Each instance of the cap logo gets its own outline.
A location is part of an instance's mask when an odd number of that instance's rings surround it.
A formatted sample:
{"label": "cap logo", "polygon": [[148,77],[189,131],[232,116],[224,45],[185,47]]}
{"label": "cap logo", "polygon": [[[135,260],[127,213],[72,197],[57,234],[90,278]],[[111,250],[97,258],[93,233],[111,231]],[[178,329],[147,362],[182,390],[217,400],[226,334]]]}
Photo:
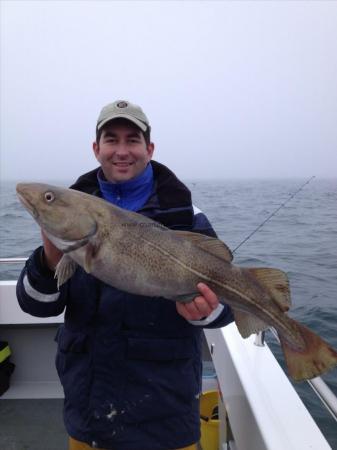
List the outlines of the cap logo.
{"label": "cap logo", "polygon": [[119,108],[126,108],[128,105],[128,103],[124,101],[120,101],[122,102],[118,102],[116,106]]}

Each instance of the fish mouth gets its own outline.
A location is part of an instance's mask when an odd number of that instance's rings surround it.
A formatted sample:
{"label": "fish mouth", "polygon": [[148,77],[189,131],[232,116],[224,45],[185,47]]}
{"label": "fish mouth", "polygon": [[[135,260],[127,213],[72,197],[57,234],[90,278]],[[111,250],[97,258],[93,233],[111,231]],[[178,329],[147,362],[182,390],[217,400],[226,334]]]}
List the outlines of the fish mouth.
{"label": "fish mouth", "polygon": [[39,215],[38,212],[32,203],[24,196],[17,191],[17,195],[20,201],[26,209],[33,217],[33,218],[37,219]]}

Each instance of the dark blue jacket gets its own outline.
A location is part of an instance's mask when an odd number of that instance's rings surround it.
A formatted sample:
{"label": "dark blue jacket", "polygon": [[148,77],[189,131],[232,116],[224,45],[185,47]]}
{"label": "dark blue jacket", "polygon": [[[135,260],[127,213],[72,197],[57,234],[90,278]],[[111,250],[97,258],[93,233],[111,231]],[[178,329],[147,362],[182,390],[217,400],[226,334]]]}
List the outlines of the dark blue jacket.
{"label": "dark blue jacket", "polygon": [[[201,390],[201,342],[202,326],[197,326],[187,321],[177,313],[175,303],[162,298],[149,298],[125,293],[101,282],[79,268],[71,279],[57,291],[53,273],[42,264],[40,247],[31,256],[21,274],[17,287],[17,296],[22,309],[35,316],[46,317],[60,314],[65,308],[65,323],[59,328],[56,338],[58,345],[56,365],[65,393],[64,418],[67,431],[73,438],[101,448],[124,450],[168,450],[187,446],[199,440],[199,394]],[[140,212],[171,228],[191,230],[210,235],[216,235],[203,213],[194,214],[189,190],[165,166],[152,161],[155,183],[153,194]],[[79,178],[72,187],[98,196],[97,169]],[[231,310],[226,306],[221,315],[207,327],[223,327],[233,320]]]}

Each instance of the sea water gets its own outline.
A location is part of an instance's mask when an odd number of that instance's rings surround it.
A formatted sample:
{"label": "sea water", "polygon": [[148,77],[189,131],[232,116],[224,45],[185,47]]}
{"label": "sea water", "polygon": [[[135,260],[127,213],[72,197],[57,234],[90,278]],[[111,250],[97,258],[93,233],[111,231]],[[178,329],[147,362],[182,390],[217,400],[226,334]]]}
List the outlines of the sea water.
{"label": "sea water", "polygon": [[[239,248],[234,253],[234,263],[242,266],[253,267],[274,267],[285,271],[289,277],[292,295],[291,316],[309,327],[321,336],[337,349],[337,180],[327,180],[315,178],[293,197],[294,193],[304,184],[305,180],[298,179],[276,180],[214,180],[210,181],[184,180],[192,192],[194,204],[206,213],[219,237],[233,250],[283,204],[285,205]],[[30,216],[20,204],[15,195],[15,183],[7,182],[0,185],[0,257],[16,257],[29,256],[33,249],[41,243],[39,229]],[[306,382],[293,384],[299,394],[333,449],[337,449],[337,428],[336,424]],[[3,263],[0,267],[0,280],[16,279],[22,267]],[[280,364],[284,366],[283,356],[279,345],[272,336],[268,334],[268,343]],[[337,368],[322,377],[337,396]],[[67,187],[70,183],[57,181],[53,183]]]}

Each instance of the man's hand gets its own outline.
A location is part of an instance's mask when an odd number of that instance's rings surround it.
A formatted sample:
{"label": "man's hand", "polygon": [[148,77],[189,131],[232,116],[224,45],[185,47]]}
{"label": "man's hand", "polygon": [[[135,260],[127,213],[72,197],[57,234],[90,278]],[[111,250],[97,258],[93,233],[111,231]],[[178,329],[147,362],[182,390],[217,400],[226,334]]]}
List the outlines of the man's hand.
{"label": "man's hand", "polygon": [[176,302],[176,307],[179,314],[187,320],[191,320],[193,321],[202,319],[210,315],[212,311],[216,309],[219,305],[219,301],[216,295],[207,285],[203,283],[199,283],[197,287],[201,295],[194,298],[194,300],[188,303],[182,303]]}
{"label": "man's hand", "polygon": [[44,253],[44,257],[45,261],[49,268],[50,269],[54,271],[56,267],[56,266],[64,254],[56,247],[54,245],[47,237],[43,231],[41,229],[42,240],[43,238]]}

